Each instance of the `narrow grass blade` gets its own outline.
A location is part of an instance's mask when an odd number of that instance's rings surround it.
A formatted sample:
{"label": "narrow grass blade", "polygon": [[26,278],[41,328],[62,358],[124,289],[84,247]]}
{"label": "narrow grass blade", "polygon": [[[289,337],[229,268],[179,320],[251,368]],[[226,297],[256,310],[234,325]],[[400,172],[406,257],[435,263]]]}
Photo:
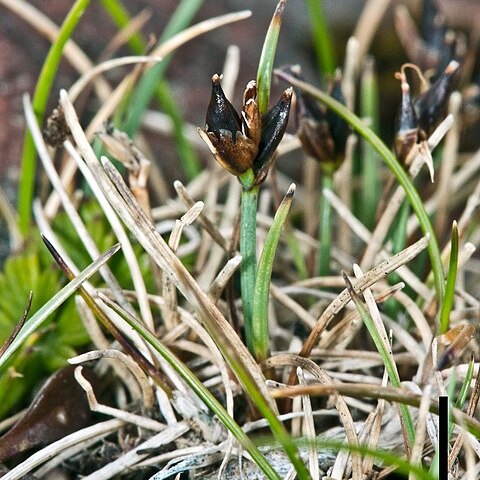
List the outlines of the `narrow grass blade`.
{"label": "narrow grass blade", "polygon": [[283,14],[286,4],[286,0],[280,0],[278,3],[267,32],[264,42],[259,62],[257,74],[258,102],[260,113],[262,114],[266,113],[268,109],[273,65],[276,50],[282,21]]}
{"label": "narrow grass blade", "polygon": [[26,306],[21,319],[15,326],[12,332],[6,340],[3,345],[0,346],[0,359],[4,353],[12,343],[15,339],[23,327],[26,321],[29,312],[31,307],[33,297],[33,293],[34,292],[30,291]]}
{"label": "narrow grass blade", "polygon": [[397,180],[403,188],[408,198],[417,217],[422,230],[425,235],[429,234],[429,240],[428,249],[434,277],[436,296],[439,301],[444,297],[444,279],[443,268],[438,244],[435,233],[423,203],[415,187],[405,171],[399,163],[391,151],[375,133],[357,116],[346,107],[325,93],[304,82],[297,79],[287,73],[277,70],[275,73],[281,78],[324,104],[351,125],[363,138],[369,142],[382,158],[395,176]]}
{"label": "narrow grass blade", "polygon": [[323,190],[332,190],[333,186],[333,175],[325,171],[322,174],[322,193],[320,196],[320,214],[319,237],[318,272],[320,276],[327,276],[330,272],[330,267],[331,245],[333,228],[332,219],[332,210],[330,202],[323,194]]}
{"label": "narrow grass blade", "polygon": [[48,317],[54,311],[89,278],[107,262],[119,249],[118,244],[108,250],[92,263],[43,306],[28,320],[0,359],[0,367],[4,365],[7,361],[21,345]]}
{"label": "narrow grass blade", "polygon": [[333,76],[336,66],[335,51],[333,41],[329,31],[325,11],[323,0],[306,0],[310,23],[313,45],[319,71],[322,75],[326,75]]}
{"label": "narrow grass blade", "polygon": [[292,203],[296,185],[292,184],[287,192],[276,213],[266,239],[258,265],[255,286],[253,304],[253,316],[252,329],[254,357],[260,362],[266,359],[269,354],[268,306],[270,286],[273,264],[277,248],[281,233]]}
{"label": "narrow grass blade", "polygon": [[[62,25],[57,38],[51,47],[42,68],[35,90],[32,102],[35,113],[39,124],[43,123],[45,112],[50,91],[61,59],[64,46],[70,38],[77,25],[91,0],[77,0],[70,10]],[[24,139],[19,187],[18,203],[19,225],[20,231],[23,235],[27,235],[31,219],[31,207],[33,199],[34,188],[36,169],[36,157],[35,146],[29,132],[27,132]]]}
{"label": "narrow grass blade", "polygon": [[[381,357],[392,385],[397,388],[401,388],[401,383],[397,368],[393,360],[393,356],[386,343],[383,339],[367,309],[357,293],[356,293],[348,276],[344,272],[343,276],[349,293],[361,317],[363,322],[367,328],[374,343]],[[408,407],[404,404],[399,404],[400,411],[407,434],[410,447],[414,445],[415,439],[415,428]]]}
{"label": "narrow grass blade", "polygon": [[136,319],[113,302],[109,302],[109,306],[115,310],[153,349],[161,355],[184,380],[203,402],[219,419],[251,456],[252,458],[268,479],[279,480],[279,476],[254,444],[220,403],[187,366],[170,351],[167,347],[162,344],[154,334],[150,332]]}
{"label": "narrow grass blade", "polygon": [[[380,158],[370,143],[364,140],[362,144],[360,159],[360,164],[362,179],[362,197],[361,206],[358,210],[358,215],[363,224],[369,229],[373,229],[378,202],[380,187],[379,173],[380,165]],[[375,64],[373,58],[368,57],[365,62],[361,80],[360,103],[360,113],[362,118],[366,118],[370,123],[370,128],[377,134],[379,134],[379,105],[378,107],[379,96]]]}
{"label": "narrow grass blade", "polygon": [[458,261],[458,249],[459,243],[457,222],[455,220],[452,225],[451,244],[451,249],[448,274],[447,276],[445,292],[439,318],[439,326],[440,334],[446,333],[449,329],[449,319],[453,304],[454,298]]}

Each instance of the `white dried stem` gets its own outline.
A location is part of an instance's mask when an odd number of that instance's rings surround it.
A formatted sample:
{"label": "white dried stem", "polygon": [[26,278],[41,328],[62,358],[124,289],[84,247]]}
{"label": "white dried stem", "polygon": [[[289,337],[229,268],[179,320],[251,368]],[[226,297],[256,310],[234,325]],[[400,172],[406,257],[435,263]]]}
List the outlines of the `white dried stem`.
{"label": "white dried stem", "polygon": [[64,145],[84,177],[100,205],[114,233],[122,248],[123,255],[128,266],[133,284],[136,291],[142,320],[152,332],[154,328],[153,318],[148,301],[146,299],[147,291],[137,259],[130,241],[117,215],[110,204],[107,200],[98,182],[94,173],[87,166],[81,157],[70,142],[68,140]]}
{"label": "white dried stem", "polygon": [[77,364],[103,358],[118,360],[131,372],[140,387],[142,395],[144,407],[149,410],[153,408],[154,400],[153,390],[146,375],[136,362],[131,357],[116,349],[101,349],[103,350],[90,351],[67,360],[71,364]]}
{"label": "white dried stem", "polygon": [[83,367],[80,366],[75,368],[75,373],[74,371],[75,378],[79,384],[84,390],[86,394],[90,409],[95,412],[114,417],[127,423],[133,424],[140,428],[143,428],[154,431],[165,431],[166,425],[149,418],[138,415],[122,410],[101,404],[97,400],[93,388],[90,383],[82,374]]}
{"label": "white dried stem", "polygon": [[[312,408],[310,398],[307,394],[301,396],[304,414],[303,421],[303,436],[307,439],[309,455],[309,473],[314,480],[319,480],[320,476],[318,458],[318,454],[316,446],[316,435],[314,422],[312,412]],[[297,367],[297,376],[300,385],[306,385],[307,383],[301,367]]]}
{"label": "white dried stem", "polygon": [[[76,208],[72,203],[56,171],[52,160],[48,152],[39,127],[28,95],[23,96],[23,104],[27,124],[35,144],[35,147],[46,173],[54,189],[58,194],[65,211],[71,222],[74,228],[92,260],[100,256],[100,251],[88,231]],[[132,307],[125,298],[118,282],[108,266],[104,265],[99,271],[105,281],[110,287],[116,299],[123,308],[132,313],[134,312]]]}
{"label": "white dried stem", "polygon": [[216,303],[219,299],[228,283],[233,275],[240,265],[242,259],[241,255],[236,255],[228,261],[222,269],[218,274],[210,286],[208,293],[211,299]]}

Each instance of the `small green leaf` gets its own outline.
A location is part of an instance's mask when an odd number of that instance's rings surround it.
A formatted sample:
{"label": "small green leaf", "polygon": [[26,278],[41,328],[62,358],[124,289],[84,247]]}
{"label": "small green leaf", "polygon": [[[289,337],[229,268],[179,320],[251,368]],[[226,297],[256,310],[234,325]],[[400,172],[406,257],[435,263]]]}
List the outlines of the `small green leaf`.
{"label": "small green leaf", "polygon": [[266,359],[269,353],[268,312],[268,304],[271,278],[273,265],[278,244],[282,230],[292,203],[296,185],[292,184],[280,205],[276,213],[265,241],[264,247],[258,265],[253,304],[252,340],[255,359],[260,362]]}
{"label": "small green leaf", "polygon": [[456,279],[458,264],[458,245],[459,247],[458,229],[456,221],[454,221],[452,226],[451,243],[451,249],[449,267],[446,283],[445,292],[439,318],[439,324],[440,334],[446,333],[449,329],[449,319],[453,304],[454,298]]}
{"label": "small green leaf", "polygon": [[266,113],[268,109],[272,74],[274,59],[284,11],[286,4],[286,0],[280,0],[278,3],[265,38],[259,62],[257,74],[258,101],[259,109],[261,114]]}

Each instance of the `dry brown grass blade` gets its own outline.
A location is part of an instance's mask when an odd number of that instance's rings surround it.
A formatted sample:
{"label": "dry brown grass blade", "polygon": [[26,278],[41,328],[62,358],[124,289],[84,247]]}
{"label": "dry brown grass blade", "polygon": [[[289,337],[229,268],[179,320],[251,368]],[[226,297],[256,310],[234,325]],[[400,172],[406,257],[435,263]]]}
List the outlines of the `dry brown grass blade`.
{"label": "dry brown grass blade", "polygon": [[24,325],[30,310],[32,302],[33,297],[33,293],[31,290],[27,300],[27,304],[22,315],[22,317],[19,321],[15,326],[11,334],[7,338],[4,343],[0,347],[0,358],[12,343]]}

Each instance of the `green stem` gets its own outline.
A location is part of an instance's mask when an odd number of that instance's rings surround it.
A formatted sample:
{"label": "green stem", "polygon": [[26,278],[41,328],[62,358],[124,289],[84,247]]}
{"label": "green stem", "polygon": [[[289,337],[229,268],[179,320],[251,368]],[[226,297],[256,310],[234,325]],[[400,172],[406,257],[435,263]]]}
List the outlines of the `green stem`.
{"label": "green stem", "polygon": [[[404,199],[399,214],[393,227],[392,240],[392,253],[396,254],[403,250],[406,245],[407,225],[410,212],[410,204]],[[389,298],[385,305],[387,313],[391,319],[396,319],[402,308],[395,298]],[[393,272],[389,276],[388,280],[390,285],[393,285],[401,281],[401,278],[397,272]]]}
{"label": "green stem", "polygon": [[325,189],[332,190],[333,184],[333,175],[329,172],[324,171],[322,174],[322,191],[320,197],[320,214],[319,237],[319,247],[318,270],[320,276],[325,276],[329,275],[330,271],[331,241],[332,241],[332,211],[330,203],[323,195],[323,190]]}
{"label": "green stem", "polygon": [[[360,166],[362,173],[362,190],[361,194],[362,200],[359,205],[358,212],[362,221],[368,229],[373,229],[379,196],[380,184],[379,178],[380,164],[380,158],[373,148],[370,143],[364,140],[362,142]],[[378,135],[379,130],[379,112],[378,101],[379,97],[377,80],[373,58],[366,58],[361,84],[360,107],[361,116],[370,120],[371,129]]]}
{"label": "green stem", "polygon": [[325,14],[324,6],[322,0],[306,0],[310,21],[313,44],[319,70],[322,74],[329,75],[333,75],[336,67],[335,53],[332,38],[329,32],[328,25]]}
{"label": "green stem", "polygon": [[449,267],[446,283],[445,293],[441,307],[439,325],[440,334],[444,334],[449,330],[450,326],[449,320],[451,311],[453,306],[457,271],[458,265],[458,249],[459,243],[457,223],[454,221],[452,226],[451,245],[451,249]]}
{"label": "green stem", "polygon": [[241,272],[241,289],[245,331],[245,337],[247,346],[251,353],[254,354],[253,329],[252,321],[253,319],[253,304],[255,288],[256,276],[256,218],[259,186],[254,185],[248,188],[248,184],[253,182],[253,170],[248,170],[241,178],[243,187],[241,201],[240,249],[242,257]]}
{"label": "green stem", "polygon": [[[91,0],[77,0],[69,12],[62,25],[55,41],[51,46],[41,71],[35,90],[32,101],[32,105],[39,124],[42,126],[49,95],[62,55],[64,46],[71,36],[79,21]],[[20,231],[24,236],[28,232],[31,219],[31,207],[33,198],[34,190],[36,167],[36,152],[33,140],[28,131],[25,136],[22,155],[22,160],[18,199],[18,205],[19,225]]]}

